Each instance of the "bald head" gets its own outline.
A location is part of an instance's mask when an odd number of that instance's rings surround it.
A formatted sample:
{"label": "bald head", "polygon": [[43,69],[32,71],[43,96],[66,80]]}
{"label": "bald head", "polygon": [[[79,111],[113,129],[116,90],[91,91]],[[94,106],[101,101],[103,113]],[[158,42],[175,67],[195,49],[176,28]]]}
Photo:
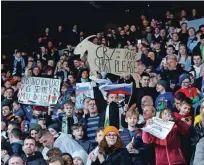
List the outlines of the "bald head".
{"label": "bald head", "polygon": [[153,106],[153,100],[151,96],[144,96],[141,101],[141,107],[143,110],[145,106]]}

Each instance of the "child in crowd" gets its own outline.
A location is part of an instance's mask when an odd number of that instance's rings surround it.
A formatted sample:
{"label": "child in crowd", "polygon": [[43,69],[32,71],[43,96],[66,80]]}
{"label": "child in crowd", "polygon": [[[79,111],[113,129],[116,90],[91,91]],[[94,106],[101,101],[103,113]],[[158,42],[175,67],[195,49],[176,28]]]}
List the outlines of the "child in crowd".
{"label": "child in crowd", "polygon": [[128,110],[126,114],[125,122],[126,121],[128,125],[128,128],[123,129],[122,133],[121,131],[120,134],[122,141],[123,139],[124,145],[131,154],[131,157],[134,163],[134,164],[141,165],[144,163],[144,159],[143,154],[145,147],[142,140],[142,130],[141,130],[138,128],[136,126],[139,120],[139,113],[135,110]]}
{"label": "child in crowd", "polygon": [[87,164],[85,165],[91,165],[93,161],[95,165],[96,164],[100,164],[100,163],[96,156],[99,149],[99,145],[103,138],[103,132],[104,128],[101,127],[97,129],[96,132],[96,138],[95,139],[98,145],[97,146],[89,155],[88,159],[87,160]]}
{"label": "child in crowd", "polygon": [[74,106],[71,102],[67,101],[64,105],[64,113],[63,115],[59,117],[59,119],[61,123],[61,129],[63,133],[71,134],[71,126],[76,123],[78,122],[78,120],[76,116],[74,115],[73,114],[74,110]]}
{"label": "child in crowd", "polygon": [[91,142],[88,140],[86,140],[84,132],[84,128],[82,124],[74,124],[74,126],[73,124],[71,128],[72,130],[72,136],[83,148],[87,153],[89,153],[93,150],[93,146]]}
{"label": "child in crowd", "polygon": [[192,102],[191,101],[189,98],[184,98],[186,99],[182,101],[180,105],[180,110],[178,114],[178,112],[174,112],[174,116],[175,118],[183,121],[190,126],[192,123],[192,117],[190,113],[191,111]]}
{"label": "child in crowd", "polygon": [[182,101],[186,98],[185,94],[181,92],[179,92],[175,94],[174,99],[174,112],[179,112],[180,110],[180,105]]}
{"label": "child in crowd", "polygon": [[[189,128],[192,126],[192,117],[190,113],[191,113],[192,103],[191,99],[190,99],[186,97],[181,103],[180,106],[180,112],[178,113],[179,112],[174,112],[174,117],[179,120],[183,121]],[[185,159],[188,165],[190,163],[190,159],[192,154],[191,142],[190,137],[191,136],[190,133],[186,133],[188,134],[182,135],[180,136],[181,142],[181,146]]]}

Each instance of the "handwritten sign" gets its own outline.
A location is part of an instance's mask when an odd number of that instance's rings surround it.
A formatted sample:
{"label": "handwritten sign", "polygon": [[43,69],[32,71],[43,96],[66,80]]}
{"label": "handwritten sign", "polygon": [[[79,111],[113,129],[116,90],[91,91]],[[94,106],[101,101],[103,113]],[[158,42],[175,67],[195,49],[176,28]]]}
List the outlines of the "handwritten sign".
{"label": "handwritten sign", "polygon": [[118,75],[125,75],[130,74],[136,79],[137,79],[136,74],[138,71],[138,66],[137,61],[141,58],[141,54],[132,51],[127,49],[119,49],[117,48],[113,49],[100,45],[96,45],[89,41],[87,40],[95,36],[89,36],[80,43],[77,46],[74,51],[74,54],[80,54],[82,59],[82,56],[83,58],[85,52],[88,51],[88,55],[87,60],[89,64],[90,68],[90,70],[95,71],[110,73]]}
{"label": "handwritten sign", "polygon": [[37,77],[24,77],[21,82],[22,83],[18,94],[18,101],[23,104],[39,105],[44,106],[48,106],[51,104],[56,104],[59,97],[60,91],[60,79],[43,78]]}
{"label": "handwritten sign", "polygon": [[174,125],[174,122],[170,121],[163,121],[162,119],[155,117],[153,117],[153,123],[149,125],[145,126],[147,127],[142,128],[142,130],[147,132],[162,140],[166,138],[169,133]]}
{"label": "handwritten sign", "polygon": [[85,82],[87,83],[77,83],[76,86],[76,101],[75,106],[77,110],[82,110],[83,108],[83,103],[84,99],[88,97],[93,98],[94,98],[94,95],[93,88],[90,82]]}

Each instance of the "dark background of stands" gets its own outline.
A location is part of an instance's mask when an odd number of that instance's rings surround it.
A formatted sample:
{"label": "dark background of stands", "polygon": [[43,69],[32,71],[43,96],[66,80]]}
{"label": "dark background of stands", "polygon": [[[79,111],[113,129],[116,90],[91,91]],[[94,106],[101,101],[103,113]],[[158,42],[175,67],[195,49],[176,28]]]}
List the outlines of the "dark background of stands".
{"label": "dark background of stands", "polygon": [[[94,33],[98,31],[103,30],[109,26],[113,26],[122,25],[129,23],[137,24],[140,17],[140,14],[145,13],[150,19],[153,15],[157,18],[162,20],[165,15],[165,10],[170,9],[176,12],[180,12],[184,7],[190,15],[192,8],[196,8],[201,15],[204,15],[204,10],[201,9],[204,5],[204,2],[194,2],[187,1],[179,2],[174,1],[172,2],[146,2],[148,1],[140,2],[97,2],[99,1],[93,2],[89,1],[85,2],[37,2],[9,2],[3,1],[1,10],[2,17],[1,21],[2,29],[1,33],[2,45],[2,53],[9,55],[13,53],[14,48],[28,49],[35,41],[36,43],[37,38],[43,34],[46,27],[48,27],[52,30],[57,30],[57,25],[62,25],[67,32],[72,30],[72,25],[76,23],[79,24],[79,27],[86,32]],[[125,10],[129,10],[129,12],[125,12]]]}

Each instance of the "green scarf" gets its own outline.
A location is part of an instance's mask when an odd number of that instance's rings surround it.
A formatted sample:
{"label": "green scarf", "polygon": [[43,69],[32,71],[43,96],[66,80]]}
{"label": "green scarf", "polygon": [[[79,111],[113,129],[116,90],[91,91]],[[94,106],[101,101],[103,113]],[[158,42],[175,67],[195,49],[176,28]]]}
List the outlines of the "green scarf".
{"label": "green scarf", "polygon": [[204,63],[204,46],[202,45],[200,45],[201,54],[202,58],[202,63]]}

